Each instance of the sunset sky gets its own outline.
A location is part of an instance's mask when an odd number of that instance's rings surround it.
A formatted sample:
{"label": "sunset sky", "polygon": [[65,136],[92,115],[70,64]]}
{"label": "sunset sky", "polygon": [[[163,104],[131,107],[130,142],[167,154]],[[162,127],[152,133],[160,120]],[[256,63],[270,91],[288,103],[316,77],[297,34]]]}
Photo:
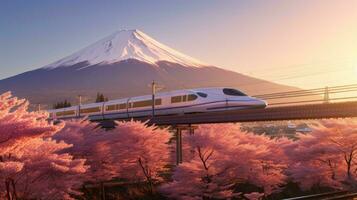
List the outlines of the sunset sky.
{"label": "sunset sky", "polygon": [[99,1],[79,0],[45,1],[5,0],[0,2],[0,79],[43,66],[70,54],[120,29],[139,29],[161,42],[188,55],[210,64],[249,75],[285,84],[306,88],[310,88],[357,83],[357,0],[262,0],[258,1],[252,0],[241,1],[237,0],[213,1],[208,0],[196,1],[169,1],[165,0],[141,1]]}

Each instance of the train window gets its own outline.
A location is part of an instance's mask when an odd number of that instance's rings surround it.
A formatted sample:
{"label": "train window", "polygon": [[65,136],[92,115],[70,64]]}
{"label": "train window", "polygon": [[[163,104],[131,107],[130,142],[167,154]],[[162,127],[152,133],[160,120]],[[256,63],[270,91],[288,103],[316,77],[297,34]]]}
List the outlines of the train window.
{"label": "train window", "polygon": [[155,99],[155,105],[161,105],[162,104],[162,100],[160,99]]}
{"label": "train window", "polygon": [[73,110],[69,110],[71,111],[64,111],[58,112],[57,111],[56,116],[62,116],[75,115],[75,111]]}
{"label": "train window", "polygon": [[108,111],[117,110],[117,106],[119,105],[109,105],[106,107],[106,111]]}
{"label": "train window", "polygon": [[197,99],[198,98],[197,95],[193,94],[189,94],[191,95],[188,95],[188,99],[186,100],[190,101],[193,101]]}
{"label": "train window", "polygon": [[119,104],[118,107],[120,109],[126,109],[127,108],[127,104],[125,103],[121,103],[123,104]]}
{"label": "train window", "polygon": [[187,101],[187,95],[183,95],[182,98],[183,98],[182,101],[185,102]]}
{"label": "train window", "polygon": [[171,97],[171,103],[178,103],[182,102],[182,96],[175,96]]}
{"label": "train window", "polygon": [[73,110],[69,111],[65,111],[64,110],[63,115],[75,115],[75,111]]}
{"label": "train window", "polygon": [[228,88],[224,88],[223,91],[224,94],[232,96],[248,96],[242,92],[235,89]]}
{"label": "train window", "polygon": [[133,108],[142,107],[150,106],[151,104],[151,100],[144,100],[146,101],[141,101],[133,102]]}
{"label": "train window", "polygon": [[[142,101],[134,102],[133,105],[134,108],[139,107],[147,107],[152,106],[152,102],[154,101],[151,100],[146,100]],[[161,99],[155,99],[155,105],[161,105],[162,102]]]}
{"label": "train window", "polygon": [[205,93],[201,92],[197,92],[197,96],[198,95],[201,97],[206,98],[208,95]]}
{"label": "train window", "polygon": [[80,109],[80,112],[83,113],[87,113],[100,112],[101,110],[101,108],[99,107],[94,107],[92,108],[88,108]]}

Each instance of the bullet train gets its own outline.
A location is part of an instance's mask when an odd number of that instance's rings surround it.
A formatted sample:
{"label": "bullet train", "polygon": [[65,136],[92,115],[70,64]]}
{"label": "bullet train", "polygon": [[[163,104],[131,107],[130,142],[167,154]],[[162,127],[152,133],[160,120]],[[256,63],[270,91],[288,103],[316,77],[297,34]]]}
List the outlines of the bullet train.
{"label": "bullet train", "polygon": [[[180,90],[158,93],[155,95],[154,116],[171,115],[178,115],[229,110],[237,110],[257,108],[264,108],[268,105],[265,101],[249,96],[236,89],[230,88],[201,88],[197,89],[192,89]],[[135,97],[118,99],[105,102],[86,104],[59,109],[49,110],[51,120],[52,119],[61,119],[87,116],[90,120],[115,119],[137,117],[153,116],[153,106],[152,95],[146,95]]]}

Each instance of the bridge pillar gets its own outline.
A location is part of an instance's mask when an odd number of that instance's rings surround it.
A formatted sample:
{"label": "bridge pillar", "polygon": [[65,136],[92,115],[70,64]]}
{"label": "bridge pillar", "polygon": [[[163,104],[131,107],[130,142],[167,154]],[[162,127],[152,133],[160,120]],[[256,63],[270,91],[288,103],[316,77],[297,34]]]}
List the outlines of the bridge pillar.
{"label": "bridge pillar", "polygon": [[176,165],[180,165],[178,164],[182,163],[182,130],[181,128],[177,128],[176,133]]}
{"label": "bridge pillar", "polygon": [[189,128],[189,133],[190,135],[194,135],[194,131],[196,127],[190,125]]}
{"label": "bridge pillar", "polygon": [[99,127],[100,127],[107,130],[114,129],[117,125],[115,121],[113,120],[105,120],[101,121],[98,123]]}
{"label": "bridge pillar", "polygon": [[182,141],[182,135],[183,131],[188,131],[189,134],[192,135],[194,134],[194,129],[198,127],[197,126],[187,125],[180,125],[175,127],[176,131],[175,135],[176,139],[176,165],[179,165],[183,160]]}

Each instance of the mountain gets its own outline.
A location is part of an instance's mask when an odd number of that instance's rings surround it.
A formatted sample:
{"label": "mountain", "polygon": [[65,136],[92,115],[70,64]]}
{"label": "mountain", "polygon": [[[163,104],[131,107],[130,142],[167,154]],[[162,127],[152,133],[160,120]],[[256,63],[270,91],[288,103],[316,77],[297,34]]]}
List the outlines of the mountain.
{"label": "mountain", "polygon": [[129,59],[134,59],[155,65],[159,61],[163,60],[179,64],[184,66],[199,67],[205,64],[166,46],[158,42],[144,33],[138,30],[122,30],[116,32],[109,36],[73,54],[45,67],[51,69],[61,66],[71,66],[78,63],[85,62],[89,62],[88,66],[101,63],[102,64],[110,64]]}
{"label": "mountain", "polygon": [[79,94],[85,97],[85,101],[89,102],[94,100],[98,91],[111,99],[148,94],[152,90],[147,86],[154,80],[164,87],[164,90],[171,90],[189,88],[223,86],[238,88],[252,95],[291,90],[294,88],[251,77],[235,72],[208,65],[162,44],[139,30],[121,30],[73,54],[46,66],[11,77],[0,80],[0,92],[11,91],[17,96],[27,98],[30,102],[51,105],[59,101],[66,99],[75,103],[76,98]]}

